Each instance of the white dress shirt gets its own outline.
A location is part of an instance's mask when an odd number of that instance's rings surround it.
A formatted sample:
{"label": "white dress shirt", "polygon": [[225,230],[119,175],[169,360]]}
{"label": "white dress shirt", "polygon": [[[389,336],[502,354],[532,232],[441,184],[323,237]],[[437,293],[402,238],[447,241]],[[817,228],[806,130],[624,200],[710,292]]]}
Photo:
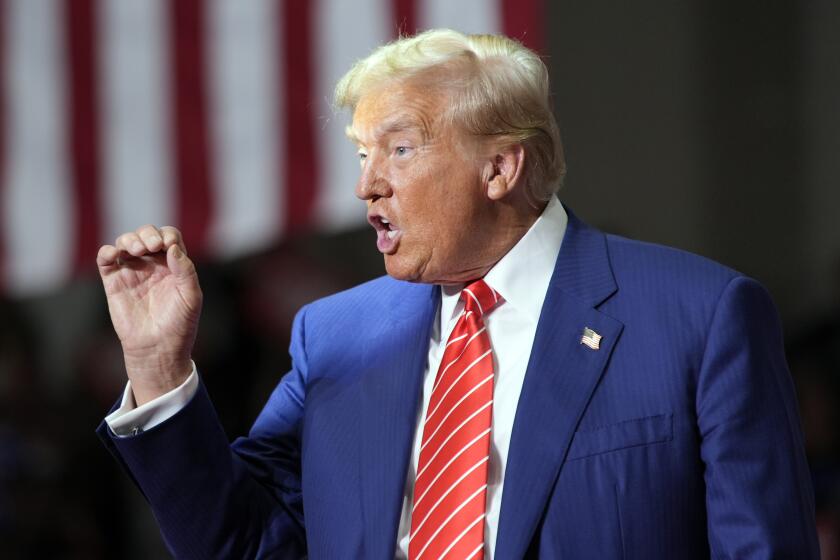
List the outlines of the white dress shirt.
{"label": "white dress shirt", "polygon": [[[484,277],[485,282],[506,300],[483,318],[492,345],[495,371],[490,455],[488,468],[487,511],[485,521],[485,559],[493,560],[502,498],[504,475],[515,415],[541,311],[568,221],[566,212],[557,199],[552,197],[543,213],[521,239]],[[407,559],[414,482],[422,439],[422,428],[433,385],[446,343],[463,308],[460,296],[461,286],[446,286],[441,289],[441,301],[432,331],[426,370],[424,374],[422,407],[417,420],[412,453],[406,480],[402,512],[398,535],[396,558]]]}
{"label": "white dress shirt", "polygon": [[[552,197],[542,214],[522,238],[484,277],[485,282],[502,296],[505,302],[493,310],[484,320],[493,350],[495,378],[490,457],[488,469],[487,512],[485,523],[485,559],[493,560],[502,496],[505,468],[516,409],[524,379],[540,314],[568,221],[565,210],[556,198]],[[398,534],[396,558],[407,558],[414,481],[422,438],[422,427],[435,378],[446,342],[463,307],[459,297],[462,286],[449,286],[441,288],[441,300],[430,341],[427,365],[424,375],[422,406],[418,416],[405,488],[402,513]],[[193,372],[181,386],[137,408],[128,382],[120,407],[104,419],[117,436],[129,436],[151,428],[176,414],[194,395],[198,386],[198,378],[194,365]]]}
{"label": "white dress shirt", "polygon": [[106,417],[105,420],[112,432],[118,436],[130,436],[151,428],[163,422],[176,414],[189,402],[197,390],[198,386],[198,376],[194,362],[193,369],[190,375],[179,387],[138,407],[134,398],[130,381],[128,381],[124,391],[120,407]]}

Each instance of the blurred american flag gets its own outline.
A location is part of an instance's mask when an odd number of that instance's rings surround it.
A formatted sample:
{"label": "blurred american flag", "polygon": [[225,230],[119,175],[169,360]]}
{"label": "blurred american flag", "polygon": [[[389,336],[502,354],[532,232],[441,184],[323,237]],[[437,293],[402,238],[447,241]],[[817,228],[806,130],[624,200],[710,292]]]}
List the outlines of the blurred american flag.
{"label": "blurred american flag", "polygon": [[434,27],[451,27],[465,32],[506,33],[541,51],[544,25],[540,0],[39,0],[0,0],[0,292],[10,295],[29,295],[55,289],[78,275],[92,273],[98,245],[145,223],[176,225],[184,232],[191,254],[208,259],[228,258],[264,248],[297,231],[336,231],[364,223],[364,206],[352,195],[358,168],[354,150],[342,135],[349,116],[333,112],[330,93],[339,76],[374,47],[403,33]]}

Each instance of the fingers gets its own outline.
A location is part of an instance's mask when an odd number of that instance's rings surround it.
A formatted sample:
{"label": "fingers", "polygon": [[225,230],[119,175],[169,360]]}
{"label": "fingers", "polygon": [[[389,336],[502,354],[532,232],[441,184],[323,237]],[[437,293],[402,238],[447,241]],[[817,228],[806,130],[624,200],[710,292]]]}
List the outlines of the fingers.
{"label": "fingers", "polygon": [[167,252],[172,246],[177,246],[182,254],[186,255],[186,249],[180,232],[177,228],[170,226],[163,226],[159,228],[153,225],[145,225],[132,232],[128,232],[119,236],[113,245],[105,245],[101,247],[97,256],[97,265],[101,267],[111,266],[119,263],[119,259],[126,256],[139,257],[161,252]]}
{"label": "fingers", "polygon": [[119,251],[114,245],[104,245],[99,250],[96,258],[97,266],[101,268],[112,266],[116,263],[119,257]]}
{"label": "fingers", "polygon": [[140,256],[146,253],[146,249],[136,232],[129,232],[121,235],[115,240],[115,247],[120,251],[135,256]]}
{"label": "fingers", "polygon": [[182,252],[186,254],[187,252],[182,237],[181,233],[177,228],[170,226],[161,226],[160,231],[163,238],[163,246],[164,250],[168,250],[173,245],[178,245]]}
{"label": "fingers", "polygon": [[152,225],[145,225],[132,232],[124,233],[117,238],[115,245],[117,250],[135,257],[165,251],[173,245],[179,245],[182,251],[186,252],[179,230],[170,226],[157,227]]}
{"label": "fingers", "polygon": [[137,236],[149,253],[154,253],[163,250],[164,246],[163,236],[160,230],[156,227],[152,225],[146,225],[137,229],[136,232]]}

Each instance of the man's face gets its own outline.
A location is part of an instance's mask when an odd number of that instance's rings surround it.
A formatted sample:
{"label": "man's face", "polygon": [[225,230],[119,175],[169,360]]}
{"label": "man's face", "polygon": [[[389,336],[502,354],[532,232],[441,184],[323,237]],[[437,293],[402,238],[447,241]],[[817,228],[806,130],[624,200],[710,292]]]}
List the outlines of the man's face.
{"label": "man's face", "polygon": [[393,278],[429,283],[458,283],[480,276],[495,262],[488,262],[486,236],[492,232],[493,213],[482,176],[487,174],[486,159],[481,157],[481,143],[439,118],[445,113],[448,96],[437,88],[398,83],[385,86],[363,96],[355,109],[351,134],[358,145],[361,164],[361,176],[356,187],[356,195],[367,202],[369,223],[377,230],[377,247],[384,255],[386,270]]}

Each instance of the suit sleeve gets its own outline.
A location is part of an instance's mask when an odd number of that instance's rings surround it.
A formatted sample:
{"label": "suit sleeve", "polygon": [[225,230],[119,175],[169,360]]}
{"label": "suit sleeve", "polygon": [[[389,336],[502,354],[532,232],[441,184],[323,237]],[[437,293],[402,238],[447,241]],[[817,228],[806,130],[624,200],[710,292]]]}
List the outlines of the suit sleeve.
{"label": "suit sleeve", "polygon": [[117,437],[102,422],[97,431],[104,443],[128,472],[150,504],[168,548],[176,558],[300,558],[306,555],[301,489],[300,449],[307,364],[304,339],[305,307],[295,319],[290,350],[294,366],[275,389],[248,436],[229,444],[203,383],[186,407],[168,420],[134,437]]}
{"label": "suit sleeve", "polygon": [[711,323],[698,380],[697,395],[698,428],[702,439],[701,452],[705,473],[709,541],[713,558],[769,558],[819,559],[814,517],[814,501],[792,381],[785,360],[779,319],[769,296],[761,286],[749,278],[737,277],[730,282],[723,292]]}

